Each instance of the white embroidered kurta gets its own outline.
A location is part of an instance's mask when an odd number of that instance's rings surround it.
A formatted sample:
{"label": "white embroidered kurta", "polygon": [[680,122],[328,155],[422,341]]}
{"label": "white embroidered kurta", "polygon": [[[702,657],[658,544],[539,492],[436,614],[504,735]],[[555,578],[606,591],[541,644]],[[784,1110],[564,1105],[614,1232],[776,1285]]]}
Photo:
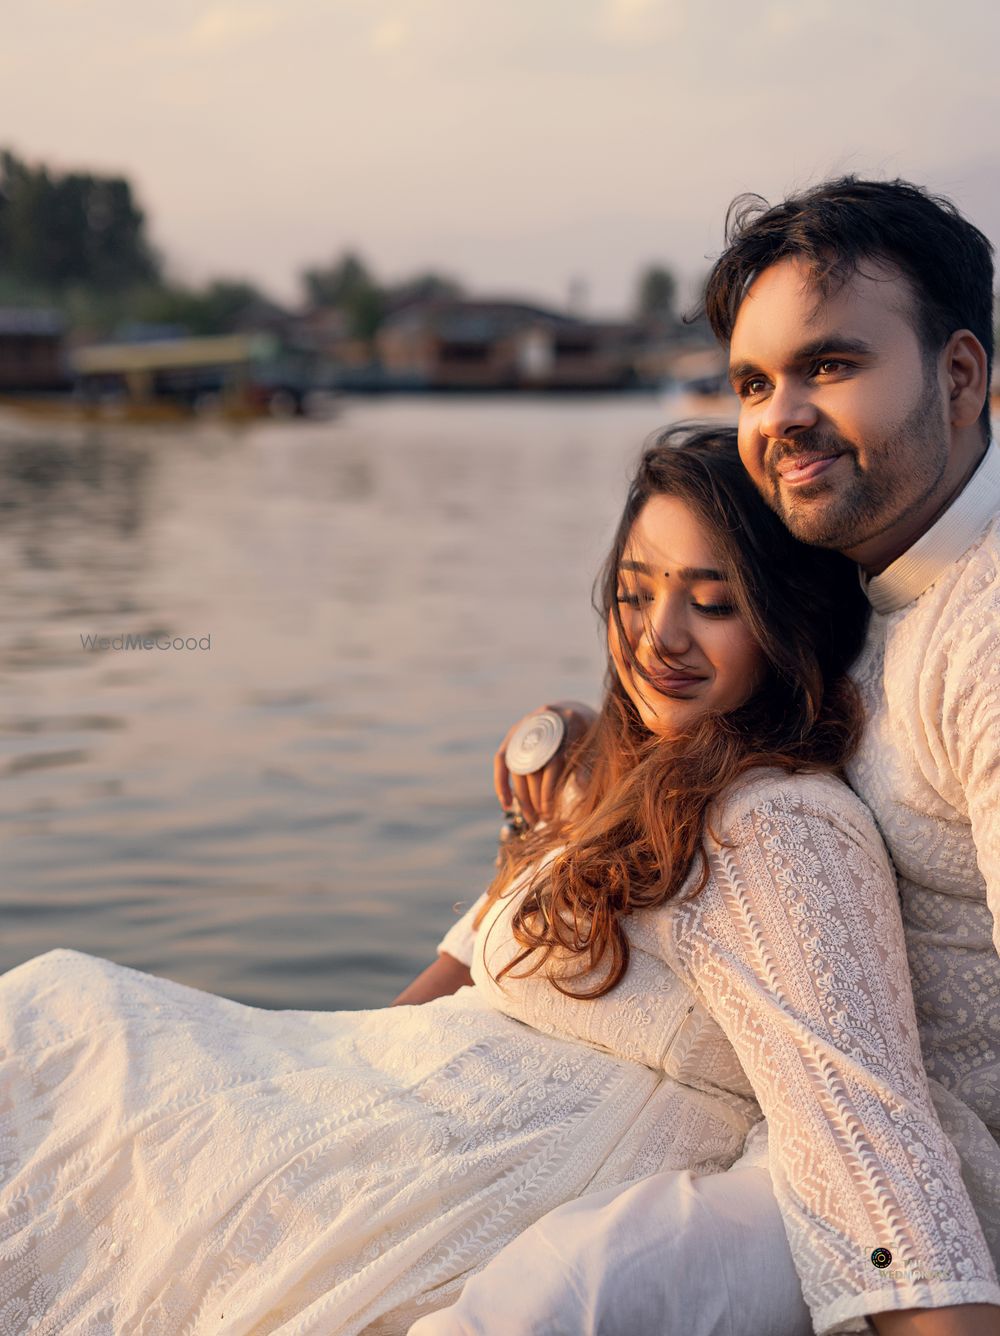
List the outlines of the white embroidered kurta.
{"label": "white embroidered kurta", "polygon": [[245,1336],[403,1332],[418,1315],[452,1300],[468,1276],[545,1211],[583,1194],[669,1168],[718,1169],[733,1162],[763,1106],[785,1175],[775,1181],[822,1330],[886,1283],[868,1258],[881,1245],[931,1275],[894,1288],[910,1303],[1000,1300],[989,1252],[959,1179],[957,1158],[932,1114],[908,986],[902,926],[884,852],[865,808],[835,780],[762,774],[732,794],[717,829],[728,848],[709,843],[713,876],[698,900],[636,915],[627,923],[634,955],[628,976],[614,992],[590,1003],[563,998],[538,978],[494,984],[487,969],[513,948],[505,928],[512,901],[496,905],[476,937],[475,986],[421,1007],[357,1013],[266,1012],[73,952],[53,951],[0,977],[0,1332],[164,1336],[209,1332]]}
{"label": "white embroidered kurta", "polygon": [[[994,443],[965,489],[939,521],[891,567],[865,585],[875,611],[863,653],[855,668],[869,720],[860,752],[850,769],[851,784],[872,808],[895,862],[919,1028],[935,1109],[961,1155],[966,1182],[995,1260],[1000,1265],[1000,716],[1000,453]],[[674,1287],[659,1261],[655,1240],[664,1239],[663,1255],[684,1270],[687,1293],[714,1293],[716,1269],[702,1259],[722,1239],[739,1239],[742,1216],[745,1178],[723,1174],[712,1184],[713,1222],[701,1217],[700,1233],[684,1220],[691,1235],[687,1253],[677,1242],[678,1204],[687,1201],[670,1174],[650,1181],[641,1212],[602,1209],[551,1218],[483,1276],[471,1301],[455,1313],[463,1331],[492,1332],[487,1315],[503,1301],[503,1286],[548,1235],[566,1240],[567,1270],[586,1265],[588,1283],[581,1294],[538,1268],[534,1273],[538,1306],[558,1314],[566,1329],[629,1336],[656,1311],[656,1295],[666,1312]],[[861,1331],[867,1324],[847,1318],[832,1325],[817,1303],[810,1275],[810,1227],[807,1216],[801,1227],[789,1214],[782,1146],[772,1141],[767,1159],[767,1122],[755,1129],[753,1162],[769,1165],[787,1237],[773,1237],[775,1265],[782,1265],[790,1242],[817,1331]],[[768,1268],[761,1268],[751,1309],[758,1315],[772,1311],[775,1332],[800,1321],[794,1308],[767,1307]],[[849,1307],[858,1315],[906,1305],[905,1288],[894,1303],[887,1289]],[[828,1140],[817,1145],[831,1182],[836,1174],[837,1147]],[[450,1336],[460,1327],[443,1319],[427,1331]],[[739,1309],[741,1290],[729,1292],[730,1307]]]}
{"label": "white embroidered kurta", "polygon": [[[683,1030],[671,1055],[686,1054],[675,1075],[694,1089],[754,1092],[769,1122],[769,1163],[779,1208],[817,1333],[864,1330],[863,1315],[886,1309],[1000,1300],[992,1265],[983,1273],[958,1238],[948,1260],[919,1238],[938,1171],[923,1154],[939,1130],[926,1104],[924,1126],[903,1132],[900,1078],[889,1030],[908,1027],[913,1013],[896,901],[887,899],[888,866],[866,809],[831,778],[798,778],[758,785],[744,793],[740,816],[732,803],[721,838],[736,845],[734,852],[713,845],[713,875],[701,898],[628,921],[631,945],[668,964],[699,1001],[688,1023],[702,1041],[685,1053]],[[992,1184],[993,1144],[983,1127],[936,1086],[932,1095],[960,1146],[968,1185],[988,1221],[996,1227],[998,1203],[986,1200]],[[475,982],[504,1006],[484,968],[482,938],[491,917],[472,935],[475,905],[441,943],[441,948],[472,966]],[[706,1061],[715,1044],[717,1063],[728,1046],[737,1055],[750,1084],[721,1082]],[[558,1026],[567,1003],[535,980],[540,1005]],[[910,1030],[908,1092],[926,1088],[919,1053]],[[893,1253],[890,1270],[873,1267],[870,1254],[880,1246]],[[648,1018],[646,1002],[632,1023],[638,1035]],[[995,1258],[1000,1263],[1000,1233],[994,1226]],[[962,1219],[968,1220],[966,1195],[960,1191]],[[497,964],[507,958],[498,946]]]}
{"label": "white embroidered kurta", "polygon": [[[896,866],[916,1006],[927,1072],[977,1114],[1000,1143],[1000,450],[993,443],[973,477],[952,506],[914,546],[866,587],[874,610],[865,648],[854,674],[862,690],[868,721],[861,750],[849,771],[851,784],[873,812]],[[992,1193],[1000,1201],[1000,1169]]]}
{"label": "white embroidered kurta", "polygon": [[1000,450],[993,444],[956,502],[922,538],[882,574],[866,583],[873,614],[865,649],[855,669],[869,718],[864,742],[850,770],[851,783],[873,811],[895,863],[922,1048],[939,1114],[962,1156],[973,1199],[993,1255],[1000,1259]]}

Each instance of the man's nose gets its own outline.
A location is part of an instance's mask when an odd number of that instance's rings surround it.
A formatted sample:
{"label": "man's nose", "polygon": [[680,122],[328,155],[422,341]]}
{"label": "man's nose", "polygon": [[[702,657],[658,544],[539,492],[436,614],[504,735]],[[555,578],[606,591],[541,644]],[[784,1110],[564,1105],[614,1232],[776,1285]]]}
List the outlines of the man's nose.
{"label": "man's nose", "polygon": [[777,383],[767,401],[759,423],[760,434],[769,439],[786,439],[815,426],[818,418],[817,410],[811,400],[806,386],[796,379]]}

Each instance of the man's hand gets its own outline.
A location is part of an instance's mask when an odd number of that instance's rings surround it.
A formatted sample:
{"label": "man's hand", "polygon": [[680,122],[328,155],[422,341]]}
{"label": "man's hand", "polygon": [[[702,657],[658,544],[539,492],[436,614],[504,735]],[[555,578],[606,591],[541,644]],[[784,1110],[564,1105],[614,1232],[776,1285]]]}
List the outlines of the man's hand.
{"label": "man's hand", "polygon": [[506,810],[512,807],[515,797],[527,825],[532,826],[540,819],[549,819],[553,816],[555,788],[565,768],[567,751],[583,735],[596,719],[596,712],[585,704],[571,700],[542,706],[524,718],[550,710],[562,718],[566,726],[565,736],[555,756],[541,769],[529,775],[511,775],[507,767],[504,754],[511,737],[525,720],[518,720],[507,732],[494,757],[494,787],[500,804]]}

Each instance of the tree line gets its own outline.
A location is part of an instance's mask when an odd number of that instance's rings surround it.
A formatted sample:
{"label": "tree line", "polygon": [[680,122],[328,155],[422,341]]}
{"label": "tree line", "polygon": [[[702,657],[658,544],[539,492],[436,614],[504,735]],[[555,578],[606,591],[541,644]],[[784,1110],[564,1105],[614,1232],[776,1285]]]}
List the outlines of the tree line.
{"label": "tree line", "polygon": [[[261,313],[281,314],[280,306],[250,280],[219,278],[197,287],[176,281],[148,235],[146,215],[126,177],[79,171],[59,172],[42,163],[30,164],[8,149],[0,151],[0,305],[52,306],[63,312],[72,326],[103,337],[134,324],[179,327],[193,334],[227,333]],[[456,278],[428,270],[396,283],[382,283],[359,255],[349,250],[325,264],[305,268],[300,277],[303,301],[311,307],[335,308],[343,312],[348,334],[361,339],[370,339],[389,312],[414,299],[466,297],[466,290]],[[639,317],[673,317],[677,288],[673,272],[664,265],[648,266],[639,277],[632,315]]]}

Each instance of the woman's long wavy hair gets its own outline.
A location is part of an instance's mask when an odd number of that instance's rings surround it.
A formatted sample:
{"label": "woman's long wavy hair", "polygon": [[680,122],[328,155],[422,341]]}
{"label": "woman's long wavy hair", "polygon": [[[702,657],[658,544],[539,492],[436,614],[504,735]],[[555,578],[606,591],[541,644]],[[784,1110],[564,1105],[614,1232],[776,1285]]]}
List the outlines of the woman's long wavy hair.
{"label": "woman's long wavy hair", "polygon": [[[637,518],[649,499],[662,494],[683,500],[706,529],[729,581],[730,599],[763,653],[766,669],[762,684],[744,704],[729,713],[705,713],[681,735],[651,735],[622,686],[609,651],[604,700],[595,723],[570,753],[550,824],[504,846],[501,865],[478,923],[497,898],[520,888],[520,877],[533,867],[524,896],[512,915],[513,934],[521,949],[497,974],[497,979],[524,964],[518,978],[544,970],[555,989],[588,1000],[606,994],[623,978],[630,959],[623,919],[637,910],[661,905],[677,896],[695,867],[691,896],[705,888],[709,869],[703,842],[712,804],[743,772],[764,765],[788,772],[840,772],[859,741],[864,719],[860,700],[846,672],[861,647],[869,610],[853,564],[838,554],[807,546],[795,539],[760,498],[739,460],[734,429],[682,426],[665,430],[641,455],[609,555],[594,588],[594,603],[605,628],[617,627],[619,644],[635,678],[650,680],[637,661],[619,612],[620,568]],[[587,777],[570,790],[566,787],[572,775]]]}

